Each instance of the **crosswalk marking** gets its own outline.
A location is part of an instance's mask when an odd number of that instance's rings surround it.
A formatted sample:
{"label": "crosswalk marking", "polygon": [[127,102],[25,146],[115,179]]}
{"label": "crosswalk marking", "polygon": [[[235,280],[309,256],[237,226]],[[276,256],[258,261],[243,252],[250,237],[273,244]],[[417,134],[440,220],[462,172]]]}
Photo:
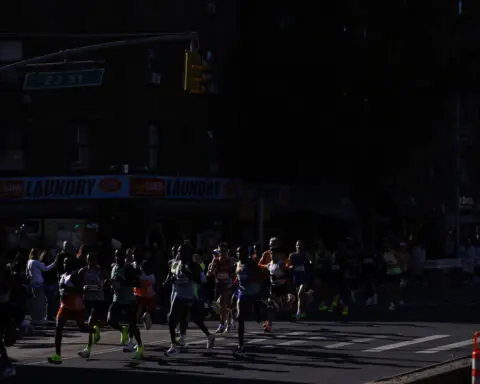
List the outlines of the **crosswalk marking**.
{"label": "crosswalk marking", "polygon": [[432,348],[429,349],[416,352],[416,353],[429,354],[434,354],[440,352],[454,349],[472,345],[473,343],[471,339],[463,341],[454,343]]}
{"label": "crosswalk marking", "polygon": [[[339,341],[337,337],[317,336],[309,336],[307,332],[295,332],[287,333],[273,337],[263,337],[262,332],[256,333],[249,333],[245,341],[245,345],[257,346],[263,349],[267,349],[307,345],[318,348],[323,348],[327,350],[332,350],[346,348],[350,347],[355,348],[356,344],[364,344],[364,348],[356,348],[364,352],[380,352],[394,350],[418,344],[430,342],[450,337],[452,335],[432,335],[424,337],[411,338],[400,342],[393,342],[390,339],[390,344],[384,344],[373,348],[365,349],[366,344],[372,344],[383,339],[388,339],[388,336],[380,335],[364,335],[370,337],[352,338],[356,335],[342,334],[338,334],[346,341]],[[452,340],[449,344],[433,347],[427,344],[421,349],[417,348],[413,353],[428,354],[435,354],[456,349],[470,346],[473,341],[469,340],[457,341]],[[235,337],[225,337],[220,335],[216,339],[219,348],[239,345]],[[203,346],[207,341],[204,338],[187,343],[188,346]]]}
{"label": "crosswalk marking", "polygon": [[[187,342],[187,346],[194,345],[205,344],[206,346],[207,340],[205,339],[203,340],[196,340],[191,342]],[[219,339],[218,337],[214,339],[216,342],[221,341],[226,339],[221,337]]]}
{"label": "crosswalk marking", "polygon": [[361,344],[362,343],[367,343],[371,341],[375,340],[375,338],[359,338],[357,339],[352,339],[351,341],[347,342],[341,342],[328,345],[324,346],[325,349],[337,349],[352,345],[357,343]]}
{"label": "crosswalk marking", "polygon": [[293,336],[299,336],[307,334],[307,332],[292,332],[286,335],[279,335],[275,337],[277,338],[287,338]]}
{"label": "crosswalk marking", "polygon": [[291,341],[283,342],[276,345],[281,346],[290,346],[294,345],[303,344],[307,341],[305,340],[289,340]]}
{"label": "crosswalk marking", "polygon": [[418,338],[408,341],[401,342],[397,343],[389,344],[382,346],[370,349],[368,349],[362,352],[381,352],[389,350],[396,349],[408,346],[426,342],[440,339],[450,336],[448,335],[433,335],[426,337]]}
{"label": "crosswalk marking", "polygon": [[306,339],[311,340],[327,340],[327,338],[322,336],[315,336],[313,337],[309,337]]}

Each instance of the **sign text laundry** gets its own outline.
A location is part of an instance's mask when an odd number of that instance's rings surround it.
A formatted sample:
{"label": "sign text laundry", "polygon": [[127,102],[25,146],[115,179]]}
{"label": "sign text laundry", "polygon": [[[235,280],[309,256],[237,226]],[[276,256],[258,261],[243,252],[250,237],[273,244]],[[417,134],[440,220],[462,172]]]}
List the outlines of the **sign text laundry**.
{"label": "sign text laundry", "polygon": [[128,197],[128,180],[126,176],[120,175],[111,175],[101,176],[94,175],[90,176],[67,177],[35,178],[27,178],[24,182],[24,195],[26,199],[34,200],[35,199],[73,199],[106,198],[124,198]]}
{"label": "sign text laundry", "polygon": [[220,180],[197,179],[171,178],[166,178],[166,198],[201,199],[217,199],[223,197],[223,184]]}
{"label": "sign text laundry", "polygon": [[26,197],[34,198],[53,197],[89,197],[91,196],[97,181],[95,178],[85,178],[77,179],[73,178],[69,179],[56,178],[54,179],[43,179],[32,181],[27,181],[26,190]]}

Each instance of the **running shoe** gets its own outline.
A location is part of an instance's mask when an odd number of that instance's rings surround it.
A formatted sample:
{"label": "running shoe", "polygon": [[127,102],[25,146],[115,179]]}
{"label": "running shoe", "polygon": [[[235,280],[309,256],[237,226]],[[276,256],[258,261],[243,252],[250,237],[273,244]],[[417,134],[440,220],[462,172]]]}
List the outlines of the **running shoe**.
{"label": "running shoe", "polygon": [[224,333],[225,331],[225,326],[224,324],[220,324],[217,329],[216,332],[217,333]]}
{"label": "running shoe", "polygon": [[4,367],[2,371],[1,372],[1,376],[0,376],[2,379],[6,379],[12,377],[16,375],[16,370],[13,366],[7,365],[9,366]]}
{"label": "running shoe", "polygon": [[318,306],[318,310],[321,312],[329,311],[328,310],[328,306],[324,304],[326,303],[324,302],[323,302]]}
{"label": "running shoe", "polygon": [[215,347],[215,335],[211,334],[207,337],[207,344],[206,348],[209,349],[211,349]]}
{"label": "running shoe", "polygon": [[48,362],[52,364],[57,364],[57,365],[62,363],[62,359],[61,356],[55,353],[56,354],[54,354],[48,358]]}
{"label": "running shoe", "polygon": [[146,311],[142,317],[142,321],[144,326],[146,330],[150,330],[152,326],[152,322],[150,314],[147,312]]}
{"label": "running shoe", "polygon": [[129,341],[125,346],[124,344],[123,352],[127,352],[126,353],[130,352],[134,352],[136,349],[136,348],[132,341]]}
{"label": "running shoe", "polygon": [[163,353],[167,356],[172,356],[178,354],[180,352],[176,347],[176,346],[172,344],[168,350]]}
{"label": "running shoe", "polygon": [[142,360],[144,356],[144,346],[142,345],[137,345],[136,348],[135,359],[138,360]]}
{"label": "running shoe", "polygon": [[264,324],[264,332],[269,333],[272,331],[272,326],[270,322],[266,321]]}
{"label": "running shoe", "polygon": [[181,335],[177,340],[177,346],[181,348],[184,348],[186,345],[185,340],[185,336]]}
{"label": "running shoe", "polygon": [[129,331],[128,326],[124,326],[122,327],[121,336],[121,341],[120,341],[122,345],[126,345],[128,342],[129,340],[128,329]]}
{"label": "running shoe", "polygon": [[240,357],[240,356],[244,356],[245,353],[244,348],[244,347],[239,345],[233,352],[233,355]]}
{"label": "running shoe", "polygon": [[90,356],[90,350],[87,345],[87,347],[82,350],[83,351],[78,352],[78,355],[83,358],[89,358]]}
{"label": "running shoe", "polygon": [[100,330],[98,326],[94,326],[93,343],[96,344],[101,340]]}
{"label": "running shoe", "polygon": [[236,320],[231,320],[231,321],[227,326],[227,330],[226,330],[227,332],[234,331],[237,329],[237,325],[235,321]]}

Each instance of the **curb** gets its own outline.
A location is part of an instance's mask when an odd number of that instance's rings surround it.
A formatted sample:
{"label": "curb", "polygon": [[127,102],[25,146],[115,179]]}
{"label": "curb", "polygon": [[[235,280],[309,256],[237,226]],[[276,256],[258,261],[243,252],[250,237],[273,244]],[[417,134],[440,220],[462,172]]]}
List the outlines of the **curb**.
{"label": "curb", "polygon": [[395,375],[364,383],[365,384],[404,384],[413,383],[426,378],[431,377],[470,366],[471,362],[471,354],[437,363]]}

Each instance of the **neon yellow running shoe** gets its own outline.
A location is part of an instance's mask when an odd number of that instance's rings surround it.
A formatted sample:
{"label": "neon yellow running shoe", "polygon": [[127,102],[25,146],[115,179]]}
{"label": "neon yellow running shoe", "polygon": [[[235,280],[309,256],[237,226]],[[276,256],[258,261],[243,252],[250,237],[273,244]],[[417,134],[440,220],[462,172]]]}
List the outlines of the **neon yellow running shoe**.
{"label": "neon yellow running shoe", "polygon": [[53,355],[48,358],[48,362],[52,364],[57,364],[57,365],[62,363],[62,359],[61,356],[55,353]]}
{"label": "neon yellow running shoe", "polygon": [[138,360],[142,360],[144,356],[144,346],[142,345],[137,345],[136,350],[135,359]]}
{"label": "neon yellow running shoe", "polygon": [[96,344],[101,340],[100,330],[98,326],[94,326],[93,343]]}
{"label": "neon yellow running shoe", "polygon": [[129,339],[128,330],[128,326],[124,326],[122,327],[121,336],[121,341],[120,341],[122,345],[126,345],[128,343]]}
{"label": "neon yellow running shoe", "polygon": [[318,310],[324,312],[322,311],[326,311],[330,308],[326,305],[324,304],[326,303],[321,303],[318,308]]}

